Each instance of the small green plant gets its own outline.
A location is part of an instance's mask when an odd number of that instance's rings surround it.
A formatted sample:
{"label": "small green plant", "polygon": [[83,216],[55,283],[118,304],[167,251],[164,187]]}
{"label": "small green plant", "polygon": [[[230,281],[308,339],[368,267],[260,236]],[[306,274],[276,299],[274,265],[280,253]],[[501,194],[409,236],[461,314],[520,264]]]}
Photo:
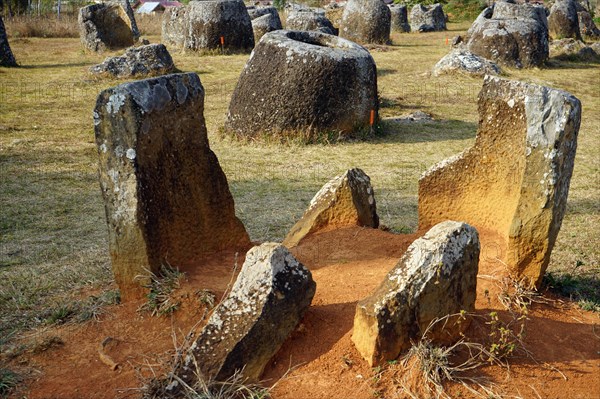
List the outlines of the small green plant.
{"label": "small green plant", "polygon": [[20,379],[18,375],[10,370],[5,368],[0,368],[0,398],[4,398],[8,397],[8,393],[14,388],[16,387]]}
{"label": "small green plant", "polygon": [[76,313],[76,309],[74,305],[70,304],[66,305],[61,305],[56,308],[51,309],[49,315],[45,318],[44,322],[49,325],[60,324],[64,324],[71,320]]}
{"label": "small green plant", "polygon": [[96,296],[91,296],[85,301],[80,304],[80,308],[75,318],[79,322],[85,322],[89,320],[94,320],[98,321],[100,317],[105,311],[105,307],[111,305],[115,305],[120,303],[120,294],[118,290],[108,290],[103,292]]}
{"label": "small green plant", "polygon": [[200,289],[202,290],[197,290],[195,294],[198,298],[200,304],[210,309],[214,308],[216,299],[216,295],[211,291],[206,289]]}
{"label": "small green plant", "polygon": [[569,271],[561,273],[556,273],[548,272],[544,277],[543,283],[546,288],[555,293],[574,301],[576,301],[583,310],[600,312],[600,274],[597,268],[586,271],[582,270],[585,265],[583,261],[577,261]]}
{"label": "small green plant", "polygon": [[149,311],[154,316],[166,315],[174,312],[180,307],[180,301],[173,298],[172,294],[175,289],[179,288],[180,284],[180,279],[184,277],[183,273],[167,264],[162,266],[158,275],[148,271],[148,276],[142,276],[148,279],[148,283],[142,285],[148,289],[147,300],[139,309],[143,311]]}
{"label": "small green plant", "polygon": [[[488,348],[490,355],[488,361],[493,362],[499,360],[505,360],[514,354],[516,350],[523,347],[522,341],[525,333],[525,323],[526,317],[524,314],[506,323],[500,320],[497,312],[489,312],[490,321],[486,322],[490,327],[489,338],[490,343]],[[515,330],[514,326],[515,322],[517,326]]]}

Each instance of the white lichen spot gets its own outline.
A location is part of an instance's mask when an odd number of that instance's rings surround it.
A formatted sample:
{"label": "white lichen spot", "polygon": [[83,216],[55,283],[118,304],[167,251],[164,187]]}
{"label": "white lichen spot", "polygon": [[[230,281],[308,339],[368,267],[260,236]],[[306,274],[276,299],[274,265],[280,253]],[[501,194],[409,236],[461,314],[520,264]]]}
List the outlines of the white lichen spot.
{"label": "white lichen spot", "polygon": [[131,160],[134,160],[136,157],[136,153],[135,149],[131,148],[128,148],[126,152],[126,157]]}

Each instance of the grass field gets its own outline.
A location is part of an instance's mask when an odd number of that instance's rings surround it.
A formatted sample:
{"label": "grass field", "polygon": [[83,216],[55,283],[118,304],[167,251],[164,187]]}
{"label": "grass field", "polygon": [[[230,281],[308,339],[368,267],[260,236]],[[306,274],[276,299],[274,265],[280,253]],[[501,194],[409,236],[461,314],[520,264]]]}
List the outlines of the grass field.
{"label": "grass field", "polygon": [[[11,45],[21,68],[0,70],[0,352],[20,333],[74,317],[101,299],[82,296],[80,288],[92,288],[94,292],[112,290],[105,218],[97,177],[97,156],[93,135],[92,112],[98,92],[119,81],[96,81],[87,76],[87,67],[102,61],[105,55],[84,54],[78,39],[13,38]],[[466,77],[430,77],[430,69],[448,50],[446,39],[467,30],[469,24],[449,24],[450,32],[394,35],[394,46],[371,51],[378,67],[378,82],[384,118],[421,110],[435,115],[434,123],[401,125],[383,121],[385,135],[367,142],[309,145],[244,144],[217,137],[217,130],[223,123],[230,96],[248,55],[202,56],[172,52],[178,69],[198,73],[206,91],[205,114],[212,146],[228,178],[239,215],[254,241],[280,240],[303,212],[316,191],[329,179],[351,167],[359,167],[372,177],[381,222],[397,232],[413,232],[417,223],[417,181],[421,171],[473,144],[478,120],[476,99],[482,80]],[[550,263],[551,283],[591,308],[599,305],[600,209],[600,65],[552,61],[547,68],[506,72],[506,76],[568,90],[583,102],[583,115],[567,213]]]}

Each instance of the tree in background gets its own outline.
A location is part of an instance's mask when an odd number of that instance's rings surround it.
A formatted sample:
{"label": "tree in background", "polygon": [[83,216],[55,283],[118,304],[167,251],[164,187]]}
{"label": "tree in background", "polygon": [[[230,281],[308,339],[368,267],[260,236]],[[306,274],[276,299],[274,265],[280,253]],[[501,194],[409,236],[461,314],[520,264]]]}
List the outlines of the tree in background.
{"label": "tree in background", "polygon": [[0,66],[12,67],[17,66],[17,64],[9,45],[7,36],[3,20],[0,14]]}

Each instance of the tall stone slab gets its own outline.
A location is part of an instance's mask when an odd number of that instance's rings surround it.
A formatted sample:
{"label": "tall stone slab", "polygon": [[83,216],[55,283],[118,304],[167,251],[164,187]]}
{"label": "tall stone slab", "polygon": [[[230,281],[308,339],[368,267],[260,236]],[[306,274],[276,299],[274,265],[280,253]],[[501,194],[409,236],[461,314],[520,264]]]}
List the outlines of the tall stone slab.
{"label": "tall stone slab", "polygon": [[514,277],[529,279],[531,283],[539,286],[545,271],[564,216],[577,145],[577,139],[581,118],[581,105],[579,100],[567,92],[527,83],[486,76],[479,98],[479,128],[474,146],[458,155],[443,161],[423,174],[419,182],[419,228],[428,228],[444,220],[463,220],[469,224],[496,232],[507,241],[508,253],[503,257]]}
{"label": "tall stone slab", "polygon": [[235,217],[234,204],[226,178],[215,155],[210,149],[203,115],[204,91],[198,76],[193,73],[170,75],[127,83],[105,90],[98,97],[94,113],[95,134],[99,157],[99,175],[109,231],[109,243],[113,272],[125,299],[143,294],[138,276],[147,275],[147,271],[157,272],[162,264],[179,265],[216,251],[248,245],[249,239],[242,223]]}

